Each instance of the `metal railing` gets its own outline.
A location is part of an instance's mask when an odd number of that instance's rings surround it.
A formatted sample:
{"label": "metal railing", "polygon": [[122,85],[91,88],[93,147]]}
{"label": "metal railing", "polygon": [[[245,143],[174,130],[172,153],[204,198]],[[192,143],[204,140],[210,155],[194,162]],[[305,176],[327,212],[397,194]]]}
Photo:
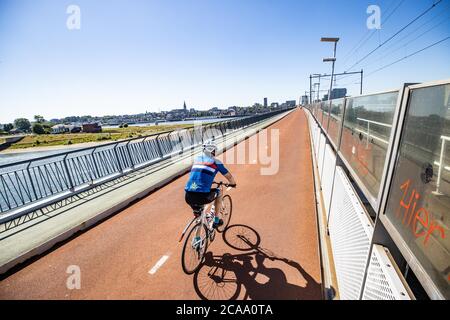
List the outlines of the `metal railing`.
{"label": "metal railing", "polygon": [[438,177],[436,183],[436,190],[433,192],[436,194],[441,194],[440,190],[442,174],[443,169],[450,171],[450,169],[447,165],[446,167],[444,162],[445,158],[445,152],[446,142],[450,142],[450,137],[448,136],[441,136],[442,143],[441,144],[440,158],[439,163],[434,163],[439,167],[438,172]]}
{"label": "metal railing", "polygon": [[124,140],[32,159],[0,166],[0,223],[6,222],[65,198],[84,191],[96,185],[112,180],[130,172],[156,163],[177,154],[181,154],[185,150],[192,150],[206,139],[217,138],[236,130],[241,129],[279,114],[288,110],[278,110],[272,112],[243,118],[212,123],[200,126],[193,126],[179,130],[168,131],[141,137]]}
{"label": "metal railing", "polygon": [[[384,123],[366,119],[362,118],[357,118],[357,120],[368,123],[367,124],[367,132],[364,131],[359,129],[354,129],[357,131],[365,135],[366,135],[366,148],[368,148],[370,139],[373,138],[385,144],[389,144],[389,141],[381,138],[375,135],[371,134],[370,127],[371,123],[373,125],[385,127],[390,128],[392,128],[392,125]],[[388,136],[387,139],[389,138]]]}

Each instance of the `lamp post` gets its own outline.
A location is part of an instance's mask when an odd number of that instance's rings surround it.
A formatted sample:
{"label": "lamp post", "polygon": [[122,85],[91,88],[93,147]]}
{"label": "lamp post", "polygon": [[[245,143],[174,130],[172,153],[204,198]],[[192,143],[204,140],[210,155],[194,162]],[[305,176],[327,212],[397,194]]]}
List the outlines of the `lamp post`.
{"label": "lamp post", "polygon": [[337,43],[339,40],[339,38],[326,37],[322,37],[321,40],[321,42],[330,42],[334,43],[334,50],[333,57],[331,58],[325,58],[324,57],[323,62],[332,62],[332,71],[331,75],[330,88],[328,98],[329,101],[330,99],[330,105],[331,103],[331,97],[333,82],[334,75],[334,71],[336,59],[336,53]]}
{"label": "lamp post", "polygon": [[312,75],[310,75],[310,86],[309,97],[309,101],[310,99],[309,103],[312,104]]}
{"label": "lamp post", "polygon": [[[320,89],[320,80],[321,74],[313,74],[309,77],[312,79],[313,78],[317,78],[317,77],[319,78],[319,82],[318,83],[314,83],[314,90],[315,88],[318,84],[318,93]],[[311,103],[312,102],[315,100],[311,99]],[[314,92],[315,94],[315,91]]]}

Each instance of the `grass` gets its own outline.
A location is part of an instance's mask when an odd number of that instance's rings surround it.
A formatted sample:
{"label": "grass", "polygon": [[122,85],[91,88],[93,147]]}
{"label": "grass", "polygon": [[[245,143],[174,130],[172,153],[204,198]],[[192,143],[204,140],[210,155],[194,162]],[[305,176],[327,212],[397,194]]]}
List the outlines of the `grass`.
{"label": "grass", "polygon": [[26,136],[20,141],[11,145],[8,149],[21,149],[33,147],[55,146],[62,145],[68,145],[91,142],[111,141],[115,141],[143,136],[165,131],[179,129],[191,126],[190,124],[183,124],[179,125],[169,125],[147,126],[130,126],[126,128],[105,128],[102,133],[85,133],[63,134],[53,134],[31,135]]}

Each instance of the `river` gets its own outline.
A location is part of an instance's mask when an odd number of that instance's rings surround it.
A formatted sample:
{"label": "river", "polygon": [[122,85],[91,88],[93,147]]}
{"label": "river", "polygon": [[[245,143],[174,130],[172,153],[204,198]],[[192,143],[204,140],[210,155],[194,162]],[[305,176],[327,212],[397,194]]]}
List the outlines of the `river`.
{"label": "river", "polygon": [[[0,165],[10,164],[21,161],[28,160],[49,155],[61,153],[68,151],[87,147],[92,145],[88,143],[86,144],[79,144],[74,146],[60,147],[54,149],[40,150],[35,149],[31,151],[26,151],[26,149],[23,149],[17,152],[0,153]],[[214,118],[180,121],[173,121],[161,122],[160,125],[166,125],[189,124],[194,124],[194,122],[207,122],[207,123],[223,121],[230,119],[238,119],[242,117],[234,117],[232,118]],[[139,124],[130,124],[130,126],[154,126],[156,123],[141,123]],[[119,126],[102,126],[105,128],[113,128]]]}

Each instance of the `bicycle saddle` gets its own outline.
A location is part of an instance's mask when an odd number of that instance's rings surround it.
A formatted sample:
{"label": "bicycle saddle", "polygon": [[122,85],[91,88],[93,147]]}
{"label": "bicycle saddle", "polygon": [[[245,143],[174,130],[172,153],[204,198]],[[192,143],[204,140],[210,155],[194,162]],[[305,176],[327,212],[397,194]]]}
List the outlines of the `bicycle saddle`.
{"label": "bicycle saddle", "polygon": [[203,208],[205,206],[199,205],[195,206],[193,206],[193,211],[194,215],[196,215],[197,216],[202,214]]}

